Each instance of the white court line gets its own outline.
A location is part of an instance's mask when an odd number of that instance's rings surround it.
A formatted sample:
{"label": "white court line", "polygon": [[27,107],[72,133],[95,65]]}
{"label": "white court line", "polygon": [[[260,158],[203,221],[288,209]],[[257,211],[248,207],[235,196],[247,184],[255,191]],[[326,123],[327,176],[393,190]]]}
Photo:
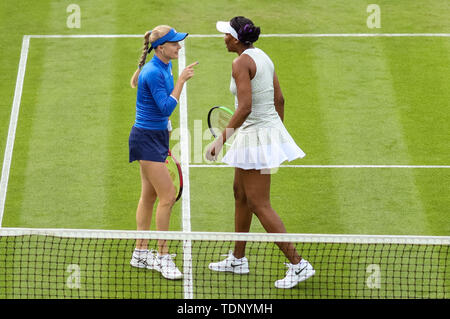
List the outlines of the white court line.
{"label": "white court line", "polygon": [[23,86],[28,53],[30,41],[30,37],[26,35],[23,38],[20,58],[15,90],[11,114],[8,134],[4,156],[1,179],[0,182],[0,228],[2,227],[2,223],[4,212],[8,182],[11,164],[16,131],[18,119]]}
{"label": "white court line", "polygon": [[264,34],[260,37],[450,37],[450,33],[344,33],[340,34]]}
{"label": "white court line", "polygon": [[[183,208],[183,218],[182,222],[184,231],[191,231],[190,216],[190,196],[189,173],[189,141],[188,139],[190,135],[189,132],[187,114],[187,83],[185,83],[182,90],[179,103],[180,123],[180,162],[182,167],[183,181],[182,210]],[[186,66],[185,46],[183,45],[179,52],[178,65],[178,71],[180,75]]]}
{"label": "white court line", "polygon": [[[428,168],[441,169],[450,168],[450,165],[280,165],[280,168],[408,168],[412,169],[417,168]],[[233,166],[221,164],[191,164],[190,167],[195,168],[229,168]]]}
{"label": "white court line", "polygon": [[81,34],[79,35],[29,35],[30,38],[137,38],[144,37],[144,35],[130,34]]}
{"label": "white court line", "polygon": [[[183,232],[191,232],[190,201],[189,159],[189,142],[188,137],[190,136],[188,127],[187,108],[187,81],[183,87],[180,97],[179,105],[180,129],[180,161],[182,170],[183,180],[182,209],[182,226]],[[192,263],[192,247],[191,240],[184,240],[183,245],[183,267],[184,273],[183,277],[184,283],[184,299],[193,299],[193,286]],[[183,45],[179,51],[178,66],[179,76],[186,66],[186,58],[184,41],[182,41]]]}
{"label": "white court line", "polygon": [[[263,34],[259,36],[263,38],[266,37],[302,37],[306,38],[325,37],[450,37],[450,33],[372,33],[374,34],[368,33],[343,33],[341,34]],[[223,37],[223,34],[216,35],[200,34],[193,34],[188,37],[204,38]]]}
{"label": "white court line", "polygon": [[[259,37],[292,37],[315,38],[317,37],[322,38],[345,37],[450,37],[450,33],[355,33],[321,34],[299,34],[294,33],[290,34],[263,34]],[[30,35],[27,37],[34,38],[140,38],[144,36],[143,34],[106,34],[102,35],[96,34],[89,35]],[[188,38],[223,38],[223,34],[189,34]]]}

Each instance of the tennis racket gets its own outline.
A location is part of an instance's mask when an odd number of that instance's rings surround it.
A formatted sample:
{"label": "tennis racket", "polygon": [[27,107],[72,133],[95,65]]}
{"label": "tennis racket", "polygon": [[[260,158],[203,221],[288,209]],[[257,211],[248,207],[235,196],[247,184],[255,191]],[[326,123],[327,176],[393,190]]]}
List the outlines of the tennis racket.
{"label": "tennis racket", "polygon": [[[210,132],[216,138],[221,135],[227,126],[234,113],[233,111],[228,108],[224,106],[214,106],[209,110],[207,119]],[[228,142],[224,144],[229,145]]]}
{"label": "tennis racket", "polygon": [[182,194],[183,186],[183,180],[181,166],[179,162],[177,160],[173,155],[169,149],[169,151],[168,156],[166,160],[166,165],[169,171],[170,176],[173,183],[176,189],[177,195],[176,200],[177,202],[180,198]]}

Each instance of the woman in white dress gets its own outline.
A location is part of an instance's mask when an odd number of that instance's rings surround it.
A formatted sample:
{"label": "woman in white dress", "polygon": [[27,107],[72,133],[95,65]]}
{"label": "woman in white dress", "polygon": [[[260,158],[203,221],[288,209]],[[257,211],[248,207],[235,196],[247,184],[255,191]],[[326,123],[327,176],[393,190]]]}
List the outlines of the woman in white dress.
{"label": "woman in white dress", "polygon": [[[217,21],[217,30],[225,34],[224,38],[228,51],[237,53],[238,57],[232,62],[232,74],[230,90],[236,97],[236,110],[222,136],[215,140],[207,150],[206,157],[211,160],[216,160],[225,142],[236,131],[235,139],[222,161],[235,168],[234,188],[235,206],[235,232],[249,232],[253,214],[255,214],[268,233],[286,233],[286,229],[281,219],[271,206],[270,197],[271,169],[279,167],[282,162],[304,157],[305,153],[298,147],[283,125],[284,113],[284,100],[274,66],[270,58],[261,50],[253,46],[260,33],[260,28],[255,26],[252,21],[244,17],[236,17],[227,22]],[[312,276],[315,272],[310,263],[301,257],[292,243],[276,243],[289,261],[286,277],[275,282],[276,288],[291,288]],[[216,271],[228,271],[239,274],[249,273],[248,261],[245,255],[246,242],[238,241],[235,245],[234,251],[230,251],[228,258],[220,262],[210,264],[209,269]]]}

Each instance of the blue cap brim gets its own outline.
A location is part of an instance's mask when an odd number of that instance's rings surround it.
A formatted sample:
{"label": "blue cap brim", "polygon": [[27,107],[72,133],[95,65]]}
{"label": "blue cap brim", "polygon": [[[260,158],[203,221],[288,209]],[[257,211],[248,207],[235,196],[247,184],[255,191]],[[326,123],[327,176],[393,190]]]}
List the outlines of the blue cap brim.
{"label": "blue cap brim", "polygon": [[181,33],[175,33],[175,35],[171,38],[166,41],[168,42],[178,42],[184,40],[188,35],[188,33],[183,33],[179,32]]}

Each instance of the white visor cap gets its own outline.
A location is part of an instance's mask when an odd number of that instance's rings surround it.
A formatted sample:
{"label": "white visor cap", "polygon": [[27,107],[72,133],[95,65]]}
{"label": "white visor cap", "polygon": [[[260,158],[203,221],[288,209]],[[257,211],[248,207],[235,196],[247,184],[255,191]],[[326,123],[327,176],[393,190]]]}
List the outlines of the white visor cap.
{"label": "white visor cap", "polygon": [[224,33],[228,33],[232,35],[235,39],[239,40],[238,37],[238,35],[235,29],[231,26],[230,22],[226,21],[219,21],[216,23],[216,27],[219,32]]}

